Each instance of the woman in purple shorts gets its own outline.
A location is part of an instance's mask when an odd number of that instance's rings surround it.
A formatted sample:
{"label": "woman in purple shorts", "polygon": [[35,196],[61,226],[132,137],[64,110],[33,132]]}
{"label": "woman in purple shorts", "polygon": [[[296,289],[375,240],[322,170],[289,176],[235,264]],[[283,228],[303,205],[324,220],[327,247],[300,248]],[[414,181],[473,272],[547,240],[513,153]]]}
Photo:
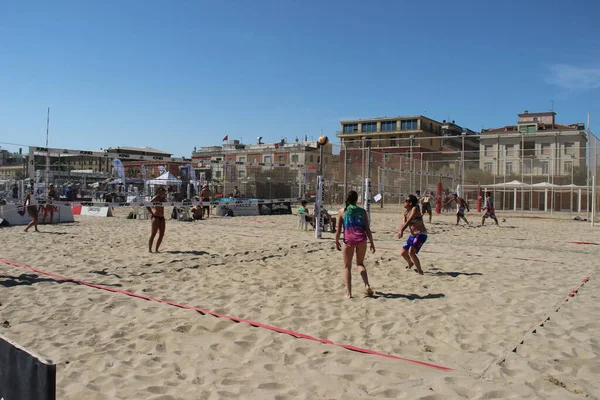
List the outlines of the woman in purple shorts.
{"label": "woman in purple shorts", "polygon": [[406,268],[410,270],[413,266],[416,268],[416,272],[423,275],[423,273],[420,262],[417,254],[427,239],[427,231],[424,224],[423,217],[419,209],[417,196],[409,195],[405,200],[404,205],[405,211],[403,214],[402,223],[398,232],[398,238],[402,238],[405,229],[409,227],[410,235],[406,243],[403,247],[401,253],[402,257],[406,260],[408,264]]}

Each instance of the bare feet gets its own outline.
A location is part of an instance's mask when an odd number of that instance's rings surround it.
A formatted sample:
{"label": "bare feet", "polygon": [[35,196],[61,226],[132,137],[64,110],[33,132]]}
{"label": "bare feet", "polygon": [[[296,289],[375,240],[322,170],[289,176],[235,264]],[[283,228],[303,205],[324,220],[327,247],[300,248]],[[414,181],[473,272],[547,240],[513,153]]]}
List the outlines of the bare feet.
{"label": "bare feet", "polygon": [[365,290],[365,295],[368,297],[372,297],[373,295],[373,290],[369,287],[368,286]]}
{"label": "bare feet", "polygon": [[411,269],[414,265],[414,263],[413,262],[409,262],[407,266],[404,268],[409,269]]}
{"label": "bare feet", "polygon": [[351,299],[352,297],[353,296],[349,293],[346,293],[345,296],[346,299]]}
{"label": "bare feet", "polygon": [[419,270],[415,269],[415,271],[417,274],[424,275],[424,274],[422,270]]}

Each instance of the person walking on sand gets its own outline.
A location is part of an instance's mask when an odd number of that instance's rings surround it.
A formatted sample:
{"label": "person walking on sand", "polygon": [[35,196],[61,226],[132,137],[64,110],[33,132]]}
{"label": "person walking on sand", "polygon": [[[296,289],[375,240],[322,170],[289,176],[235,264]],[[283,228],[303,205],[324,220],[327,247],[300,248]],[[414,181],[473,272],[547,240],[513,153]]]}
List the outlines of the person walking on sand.
{"label": "person walking on sand", "polygon": [[[356,191],[350,191],[347,196],[345,208],[339,210],[337,218],[337,226],[335,240],[336,249],[343,252],[344,272],[344,278],[346,289],[345,298],[352,298],[351,275],[352,260],[356,252],[356,264],[358,268],[365,287],[365,292],[366,296],[372,296],[373,292],[369,284],[367,271],[364,265],[364,260],[367,249],[367,239],[370,243],[370,251],[375,254],[375,248],[367,214],[364,209],[356,205],[358,199],[358,195]],[[343,249],[340,241],[340,235],[342,231],[342,226],[344,234],[344,244]]]}
{"label": "person walking on sand", "polygon": [[[54,223],[53,222],[54,214],[54,210],[55,206],[52,204],[46,204],[43,209],[44,209],[42,220],[42,223],[45,223],[46,217],[49,212],[50,216],[50,224]],[[58,200],[58,198],[53,184],[50,184],[49,187],[48,196],[48,200]]]}
{"label": "person walking on sand", "polygon": [[405,210],[402,217],[401,225],[398,231],[398,239],[402,238],[405,229],[409,227],[410,235],[402,249],[401,254],[408,264],[406,268],[411,270],[414,265],[418,274],[423,275],[420,261],[417,255],[423,245],[427,239],[427,231],[424,224],[423,217],[419,209],[417,196],[410,195],[405,199],[404,206]]}
{"label": "person walking on sand", "polygon": [[[200,197],[202,202],[210,203],[211,193],[209,189],[207,184],[203,184],[203,185],[199,194],[199,198]],[[208,219],[210,214],[210,204],[206,205],[202,205],[202,215],[206,214],[205,218]]]}
{"label": "person walking on sand", "polygon": [[[151,234],[149,240],[149,252],[152,252],[152,247],[157,231],[159,235],[156,243],[155,252],[159,253],[159,248],[164,236],[166,224],[164,213],[164,206],[156,206],[152,207],[147,207],[149,214],[151,218]],[[151,199],[151,202],[163,202],[167,201],[166,194],[166,190],[163,186],[159,186],[156,191],[156,195]]]}
{"label": "person walking on sand", "polygon": [[429,219],[428,222],[431,223],[432,219],[432,207],[431,203],[435,198],[434,194],[431,190],[428,194],[426,191],[425,195],[419,198],[421,212],[423,215],[427,213],[429,215]]}
{"label": "person walking on sand", "polygon": [[453,196],[446,204],[450,203],[451,201],[455,201],[457,206],[457,213],[456,211],[457,220],[456,225],[459,225],[460,219],[463,219],[467,225],[470,225],[464,214],[466,208],[466,211],[470,211],[468,204],[464,199],[458,196],[458,194],[454,193]]}
{"label": "person walking on sand", "polygon": [[33,186],[31,190],[27,190],[23,206],[26,210],[27,214],[32,218],[32,220],[23,231],[27,232],[33,226],[35,231],[39,233],[38,226],[38,203],[36,197],[32,196]]}
{"label": "person walking on sand", "polygon": [[499,224],[497,218],[495,214],[495,210],[492,198],[491,197],[491,192],[486,192],[485,201],[485,206],[484,210],[485,212],[482,217],[481,224],[481,226],[483,226],[486,218],[490,218],[494,220],[497,226],[499,226]]}

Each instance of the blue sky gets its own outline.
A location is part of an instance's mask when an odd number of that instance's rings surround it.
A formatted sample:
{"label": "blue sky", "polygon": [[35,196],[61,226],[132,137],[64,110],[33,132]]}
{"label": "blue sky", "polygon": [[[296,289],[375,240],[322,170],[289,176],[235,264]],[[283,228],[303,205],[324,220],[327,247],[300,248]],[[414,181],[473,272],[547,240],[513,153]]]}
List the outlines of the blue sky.
{"label": "blue sky", "polygon": [[94,149],[118,146],[151,146],[188,158],[194,146],[219,145],[224,136],[253,143],[258,135],[268,142],[299,136],[318,137],[322,129],[332,139],[342,119],[422,114],[437,120],[449,119],[472,130],[515,123],[519,111],[548,111],[554,103],[558,123],[584,122],[591,111],[593,127],[600,124],[600,3],[595,1],[552,2],[535,0],[493,2],[432,0],[427,2],[308,0],[128,1],[61,0],[55,1],[0,2],[0,142],[44,145],[47,107],[51,108],[50,147]]}

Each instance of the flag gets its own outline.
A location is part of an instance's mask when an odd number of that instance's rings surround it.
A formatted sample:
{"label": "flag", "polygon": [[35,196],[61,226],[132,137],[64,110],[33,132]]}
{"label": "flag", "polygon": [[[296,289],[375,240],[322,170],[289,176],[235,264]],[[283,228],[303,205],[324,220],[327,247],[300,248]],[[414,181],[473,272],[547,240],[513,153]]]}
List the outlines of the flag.
{"label": "flag", "polygon": [[228,135],[227,135],[221,140],[223,141],[227,141],[228,139]]}
{"label": "flag", "polygon": [[188,176],[189,176],[192,183],[194,185],[196,184],[196,180],[195,171],[192,165],[191,164],[187,164],[188,172]]}
{"label": "flag", "polygon": [[120,159],[114,159],[112,163],[114,169],[123,184],[125,183],[125,176],[124,167]]}

